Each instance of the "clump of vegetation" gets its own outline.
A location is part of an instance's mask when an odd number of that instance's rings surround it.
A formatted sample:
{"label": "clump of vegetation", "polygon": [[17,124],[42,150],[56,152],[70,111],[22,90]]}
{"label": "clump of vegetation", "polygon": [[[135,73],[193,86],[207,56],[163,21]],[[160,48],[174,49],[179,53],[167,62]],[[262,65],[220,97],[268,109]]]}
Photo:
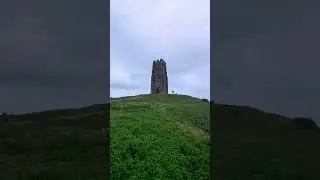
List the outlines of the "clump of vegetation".
{"label": "clump of vegetation", "polygon": [[4,111],[0,117],[0,120],[8,120],[8,114],[5,112]]}
{"label": "clump of vegetation", "polygon": [[294,118],[293,120],[295,124],[295,126],[299,129],[309,130],[318,129],[318,126],[317,125],[312,119],[300,117],[296,117],[298,118]]}
{"label": "clump of vegetation", "polygon": [[204,102],[209,102],[209,100],[207,99],[200,99]]}

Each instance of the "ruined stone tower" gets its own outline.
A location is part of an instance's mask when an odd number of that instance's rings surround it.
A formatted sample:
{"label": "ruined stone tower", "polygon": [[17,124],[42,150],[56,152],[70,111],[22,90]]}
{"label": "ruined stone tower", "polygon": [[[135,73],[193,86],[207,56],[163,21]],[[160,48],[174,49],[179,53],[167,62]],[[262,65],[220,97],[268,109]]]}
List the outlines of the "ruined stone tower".
{"label": "ruined stone tower", "polygon": [[162,59],[154,61],[153,62],[151,79],[151,93],[164,93],[168,94],[168,81],[166,65],[165,61]]}

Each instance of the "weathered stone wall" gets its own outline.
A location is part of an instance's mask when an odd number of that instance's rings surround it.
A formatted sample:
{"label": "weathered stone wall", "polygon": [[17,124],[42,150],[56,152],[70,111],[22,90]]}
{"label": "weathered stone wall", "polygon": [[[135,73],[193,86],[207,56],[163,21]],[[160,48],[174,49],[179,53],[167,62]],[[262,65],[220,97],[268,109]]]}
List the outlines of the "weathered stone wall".
{"label": "weathered stone wall", "polygon": [[153,62],[151,79],[151,93],[168,93],[168,81],[166,65],[165,61],[162,59],[154,61]]}

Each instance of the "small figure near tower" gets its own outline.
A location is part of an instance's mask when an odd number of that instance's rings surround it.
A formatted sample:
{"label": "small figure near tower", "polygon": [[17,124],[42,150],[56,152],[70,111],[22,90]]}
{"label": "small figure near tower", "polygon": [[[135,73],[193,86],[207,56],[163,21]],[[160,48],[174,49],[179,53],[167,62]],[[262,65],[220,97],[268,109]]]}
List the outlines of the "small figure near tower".
{"label": "small figure near tower", "polygon": [[163,93],[168,94],[168,81],[166,65],[165,61],[162,59],[154,61],[153,62],[151,79],[151,93]]}

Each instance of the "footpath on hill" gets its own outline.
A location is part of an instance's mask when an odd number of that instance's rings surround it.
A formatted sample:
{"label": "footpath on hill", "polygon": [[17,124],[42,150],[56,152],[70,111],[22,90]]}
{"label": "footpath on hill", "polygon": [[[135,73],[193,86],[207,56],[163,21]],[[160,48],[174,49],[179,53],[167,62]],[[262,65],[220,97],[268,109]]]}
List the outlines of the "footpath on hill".
{"label": "footpath on hill", "polygon": [[210,170],[209,149],[209,104],[198,99],[186,96],[170,95],[144,95],[140,96],[116,99],[111,101],[110,128],[110,137],[111,151],[110,155],[111,161],[111,179],[205,179],[209,179]]}

